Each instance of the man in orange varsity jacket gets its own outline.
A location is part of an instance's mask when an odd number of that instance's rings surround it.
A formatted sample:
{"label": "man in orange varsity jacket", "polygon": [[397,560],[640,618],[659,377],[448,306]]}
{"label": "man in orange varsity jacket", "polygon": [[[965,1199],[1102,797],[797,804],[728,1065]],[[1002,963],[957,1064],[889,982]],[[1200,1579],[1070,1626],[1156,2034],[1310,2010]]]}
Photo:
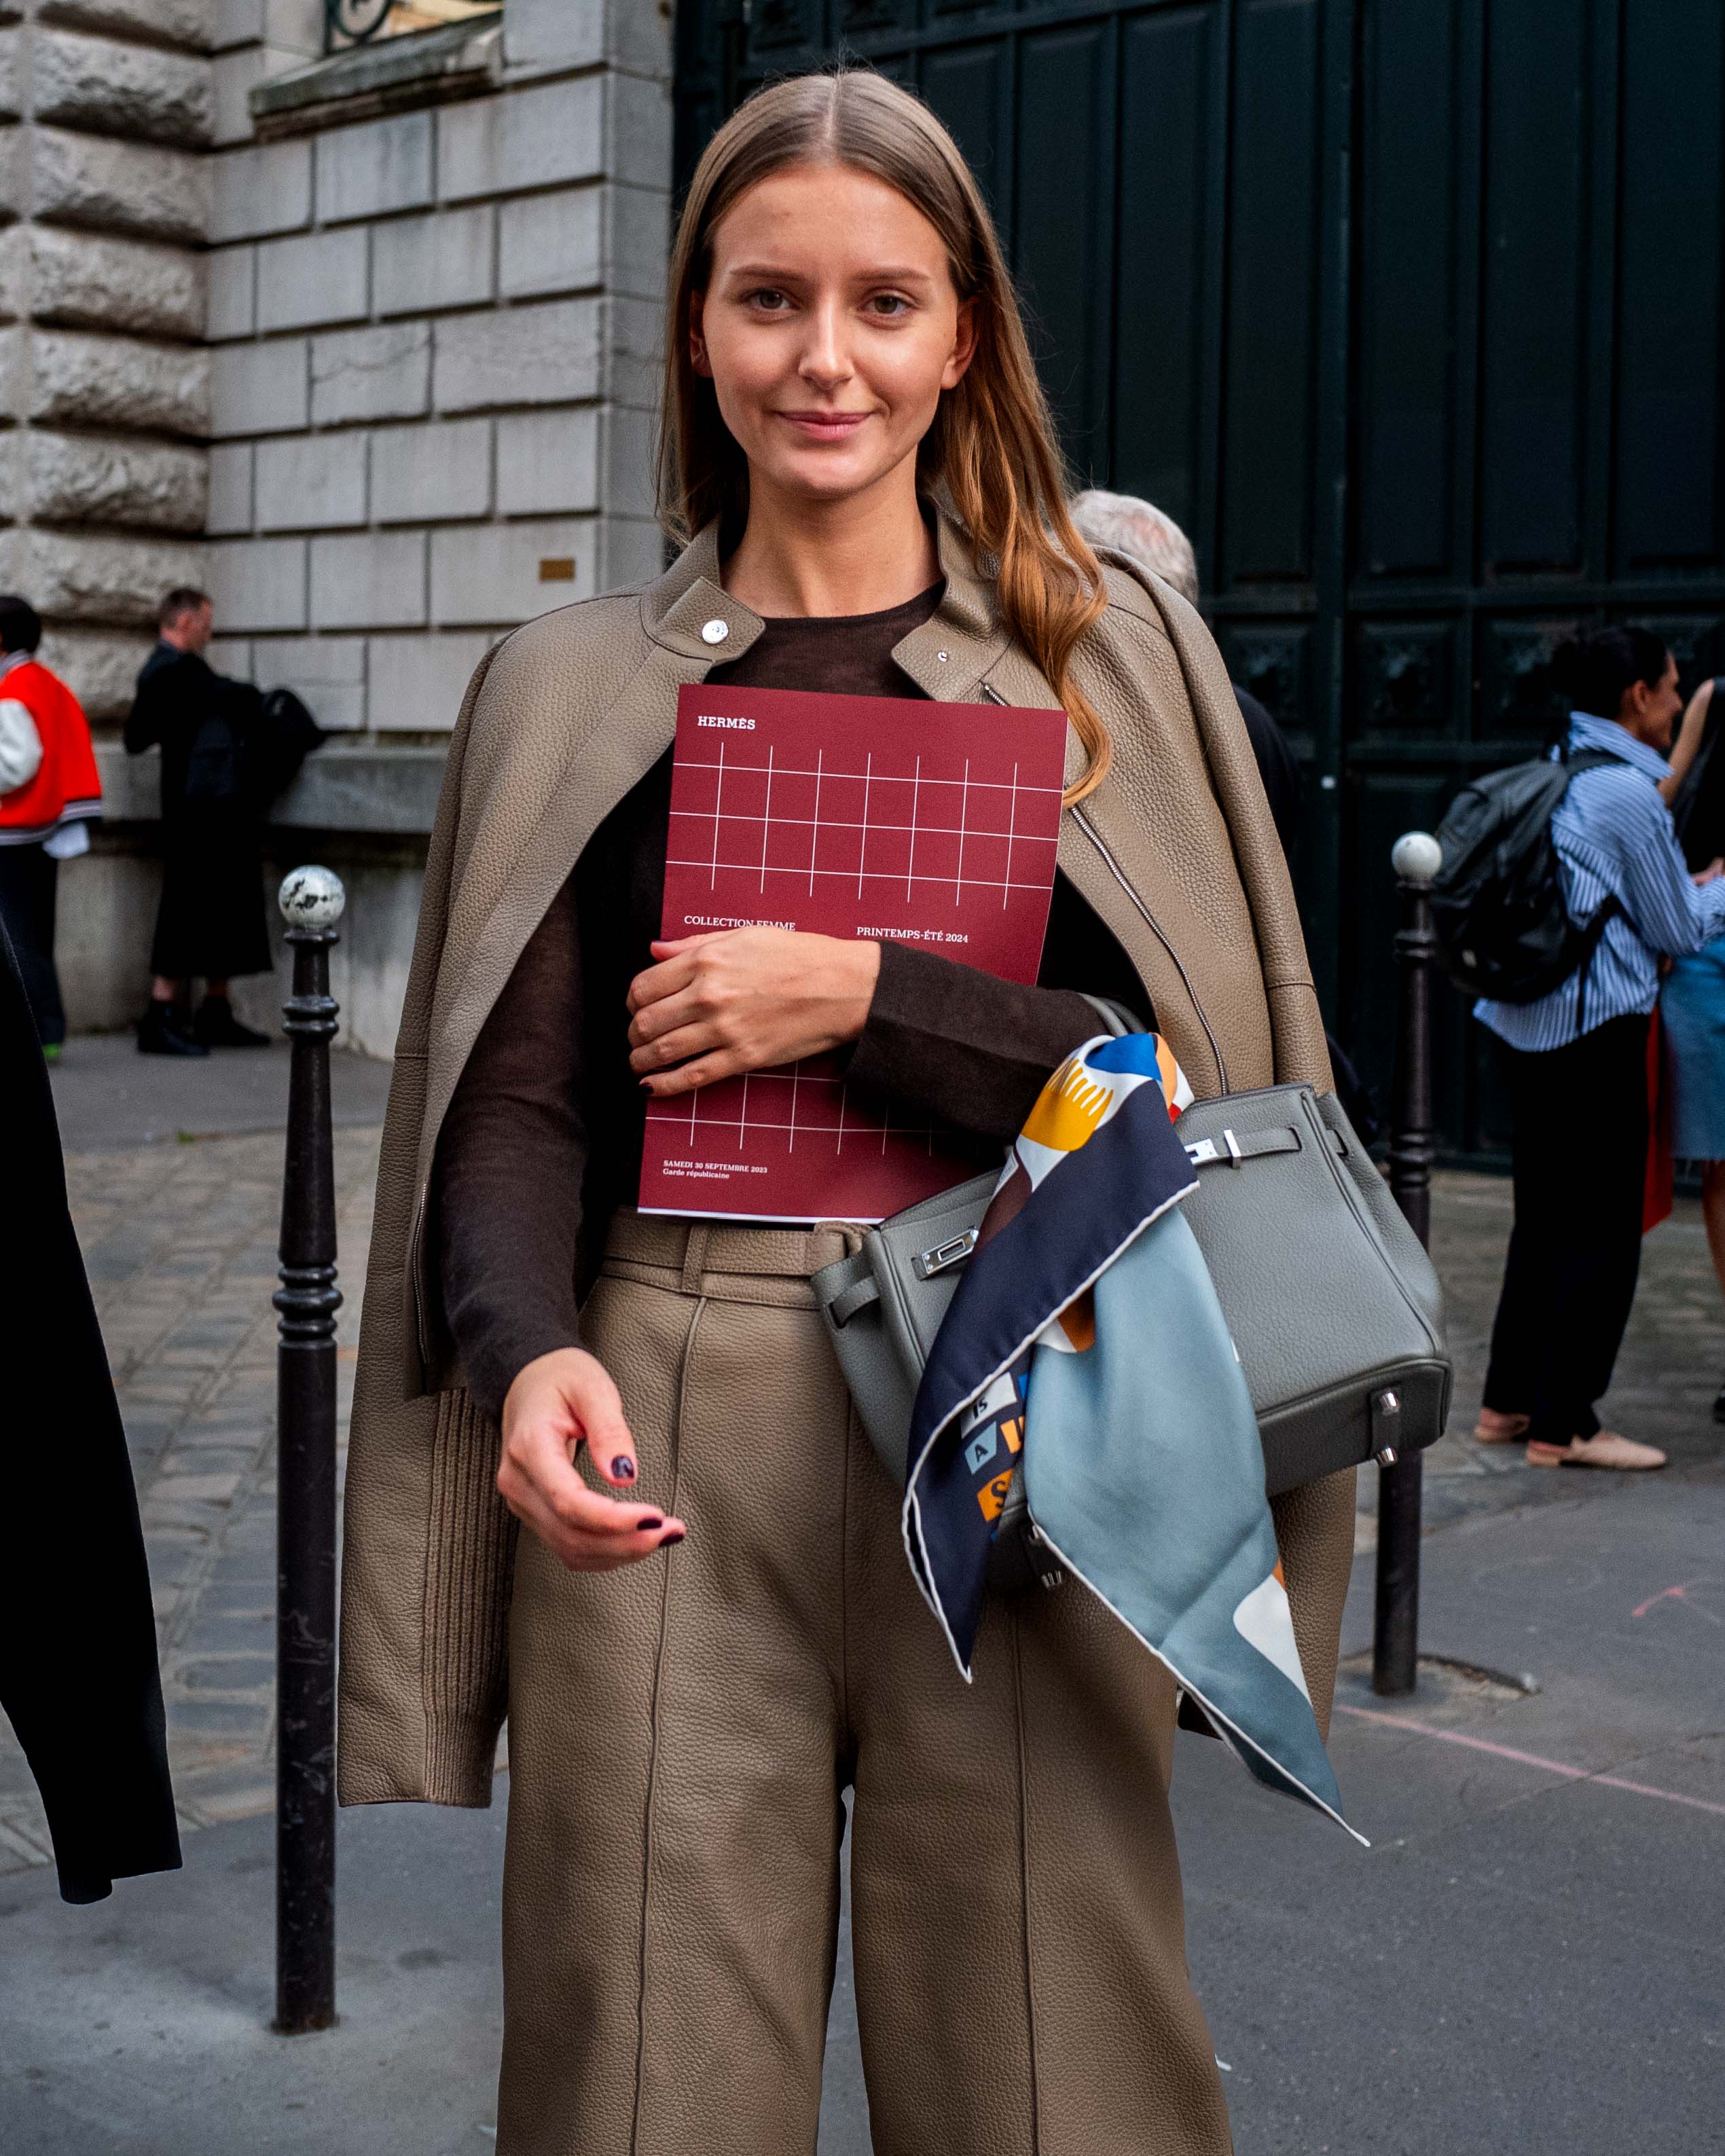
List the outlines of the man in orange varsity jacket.
{"label": "man in orange varsity jacket", "polygon": [[11,936],[44,1053],[55,1058],[67,1029],[54,956],[58,864],[89,850],[89,824],[101,814],[100,791],[88,722],[72,690],[33,657],[43,634],[40,619],[26,600],[0,595],[0,917]]}

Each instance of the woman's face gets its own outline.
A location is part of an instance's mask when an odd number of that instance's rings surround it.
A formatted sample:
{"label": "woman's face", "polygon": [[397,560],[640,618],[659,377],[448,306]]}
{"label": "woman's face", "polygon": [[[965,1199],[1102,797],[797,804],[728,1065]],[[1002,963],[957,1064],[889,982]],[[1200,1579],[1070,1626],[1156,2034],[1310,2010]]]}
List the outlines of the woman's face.
{"label": "woman's face", "polygon": [[694,367],[713,381],[721,416],[749,459],[752,480],[814,503],[860,495],[911,457],[934,418],[941,393],[960,380],[973,352],[973,305],[958,300],[940,237],[923,214],[887,183],[848,167],[821,165],[788,167],[749,188],[714,228],[709,284],[693,297],[690,329]]}
{"label": "woman's face", "polygon": [[1682,708],[1677,662],[1668,652],[1664,673],[1656,686],[1637,681],[1627,690],[1620,720],[1639,741],[1663,752],[1670,748],[1675,722]]}

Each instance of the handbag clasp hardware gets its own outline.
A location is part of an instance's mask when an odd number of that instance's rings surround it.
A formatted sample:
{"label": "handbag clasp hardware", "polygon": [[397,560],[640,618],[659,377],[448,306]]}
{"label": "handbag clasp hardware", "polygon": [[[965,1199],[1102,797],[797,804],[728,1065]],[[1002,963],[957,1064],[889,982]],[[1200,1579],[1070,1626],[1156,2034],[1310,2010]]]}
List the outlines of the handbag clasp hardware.
{"label": "handbag clasp hardware", "polygon": [[918,1279],[926,1280],[966,1260],[976,1248],[978,1233],[978,1229],[971,1228],[937,1245],[916,1255],[911,1260],[912,1270]]}
{"label": "handbag clasp hardware", "polygon": [[1374,1447],[1373,1459],[1379,1466],[1387,1468],[1394,1465],[1399,1456],[1398,1448],[1394,1443],[1382,1441],[1397,1432],[1397,1419],[1402,1412],[1399,1394],[1394,1388],[1386,1388],[1373,1394],[1370,1404],[1370,1417],[1373,1436],[1381,1441]]}
{"label": "handbag clasp hardware", "polygon": [[1230,1127],[1222,1132],[1220,1145],[1215,1139],[1206,1138],[1188,1145],[1184,1148],[1192,1164],[1196,1167],[1215,1163],[1226,1156],[1232,1166],[1240,1167],[1244,1156]]}

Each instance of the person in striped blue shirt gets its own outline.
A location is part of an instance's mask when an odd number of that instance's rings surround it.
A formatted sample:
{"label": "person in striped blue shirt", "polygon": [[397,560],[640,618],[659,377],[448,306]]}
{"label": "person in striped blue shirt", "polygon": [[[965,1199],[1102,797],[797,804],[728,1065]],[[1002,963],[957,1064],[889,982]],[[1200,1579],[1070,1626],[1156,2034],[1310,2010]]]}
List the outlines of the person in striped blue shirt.
{"label": "person in striped blue shirt", "polygon": [[1725,881],[1715,866],[1692,876],[1659,788],[1681,701],[1676,663],[1662,639],[1644,628],[1610,628],[1563,644],[1553,657],[1553,678],[1572,704],[1568,748],[1606,751],[1615,761],[1578,773],[1551,824],[1570,918],[1582,924],[1609,900],[1617,903],[1589,966],[1536,1002],[1516,1005],[1481,998],[1473,1014],[1497,1038],[1513,1120],[1514,1219],[1476,1439],[1486,1444],[1526,1440],[1529,1464],[1644,1471],[1666,1464],[1663,1451],[1602,1427],[1595,1406],[1606,1392],[1634,1298],[1639,1265],[1648,1129],[1646,1065],[1651,1016],[1658,998],[1661,958],[1692,952],[1725,930]]}

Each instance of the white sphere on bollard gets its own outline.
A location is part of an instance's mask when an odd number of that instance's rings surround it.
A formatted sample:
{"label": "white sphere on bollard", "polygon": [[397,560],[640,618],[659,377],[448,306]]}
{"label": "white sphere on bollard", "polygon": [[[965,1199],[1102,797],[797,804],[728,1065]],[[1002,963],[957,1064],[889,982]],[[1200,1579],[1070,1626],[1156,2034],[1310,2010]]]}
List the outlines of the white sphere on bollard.
{"label": "white sphere on bollard", "polygon": [[1422,888],[1430,886],[1442,865],[1443,851],[1437,839],[1429,833],[1416,831],[1405,834],[1394,845],[1391,856],[1392,867],[1400,880]]}
{"label": "white sphere on bollard", "polygon": [[335,927],[345,911],[346,896],[341,880],[332,870],[312,864],[295,869],[285,878],[279,891],[279,906],[289,929],[323,930]]}

